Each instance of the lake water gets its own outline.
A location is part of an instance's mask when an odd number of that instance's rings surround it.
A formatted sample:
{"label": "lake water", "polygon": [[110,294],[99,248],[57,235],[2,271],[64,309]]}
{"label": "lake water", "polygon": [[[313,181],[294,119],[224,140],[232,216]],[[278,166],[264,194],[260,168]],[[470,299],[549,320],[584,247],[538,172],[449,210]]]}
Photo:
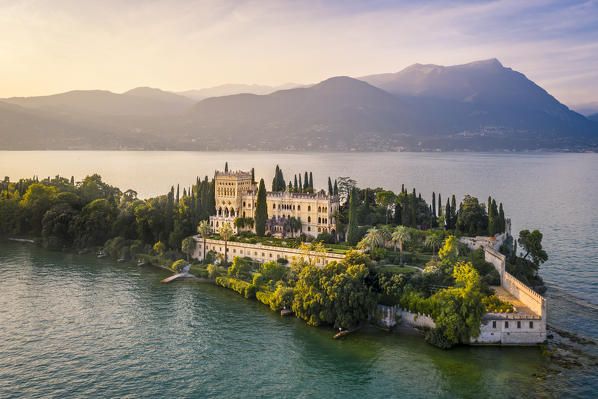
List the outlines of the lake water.
{"label": "lake water", "polygon": [[[598,397],[597,372],[593,368],[537,379],[547,364],[537,348],[460,348],[443,352],[427,345],[417,335],[363,331],[339,342],[331,340],[331,330],[311,328],[294,319],[282,319],[263,306],[216,287],[195,283],[158,284],[165,274],[161,270],[143,269],[82,257],[47,252],[25,246],[1,244],[0,255],[0,397],[128,396],[223,397],[318,397],[322,396],[415,397]],[[23,177],[63,175],[79,180],[87,174],[100,173],[105,181],[122,189],[133,188],[142,198],[165,193],[173,185],[190,186],[197,176],[210,176],[228,160],[231,169],[256,169],[256,176],[271,181],[276,163],[280,165],[288,182],[294,173],[313,170],[315,187],[326,187],[327,176],[352,176],[360,186],[383,187],[398,191],[403,183],[409,191],[414,186],[429,200],[433,191],[440,192],[444,200],[452,193],[459,199],[467,193],[486,199],[489,194],[504,204],[505,212],[513,221],[513,230],[540,228],[550,260],[542,267],[542,274],[550,288],[547,294],[549,324],[598,340],[598,154],[554,154],[276,153],[114,152],[0,152],[0,174],[16,179]]]}

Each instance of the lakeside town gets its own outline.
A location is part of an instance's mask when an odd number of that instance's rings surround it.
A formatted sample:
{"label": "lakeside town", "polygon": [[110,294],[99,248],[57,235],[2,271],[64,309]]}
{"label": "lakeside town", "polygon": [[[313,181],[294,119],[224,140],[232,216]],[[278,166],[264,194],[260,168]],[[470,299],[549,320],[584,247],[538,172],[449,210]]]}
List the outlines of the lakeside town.
{"label": "lakeside town", "polygon": [[457,206],[456,197],[433,193],[430,204],[414,188],[397,193],[379,188],[361,188],[349,177],[328,178],[328,190],[314,188],[312,172],[296,173],[288,182],[277,165],[269,192],[263,179],[257,180],[253,171],[231,171],[226,163],[225,168],[187,188],[174,187],[165,195],[141,201],[133,190],[123,191],[104,183],[99,175],[89,176],[80,182],[60,177],[12,182],[6,177],[0,185],[0,233],[8,237],[32,238],[46,249],[96,253],[122,262],[168,267],[179,277],[192,277],[233,290],[286,315],[292,314],[314,326],[330,326],[339,330],[339,337],[370,323],[386,329],[402,326],[419,328],[428,342],[444,349],[459,344],[536,345],[546,341],[546,301],[541,295],[544,286],[537,269],[547,260],[540,231],[521,230],[517,239],[511,236],[510,223],[500,203],[490,197],[485,202],[466,195]]}

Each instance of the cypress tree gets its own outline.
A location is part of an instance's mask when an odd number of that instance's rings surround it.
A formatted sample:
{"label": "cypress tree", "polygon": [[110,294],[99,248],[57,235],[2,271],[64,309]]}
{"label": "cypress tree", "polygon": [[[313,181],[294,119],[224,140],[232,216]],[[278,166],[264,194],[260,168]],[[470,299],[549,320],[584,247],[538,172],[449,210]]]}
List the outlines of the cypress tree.
{"label": "cypress tree", "polygon": [[356,196],[355,188],[352,188],[350,196],[349,215],[349,219],[347,233],[347,241],[349,245],[356,245],[359,239],[358,234],[358,224],[357,217],[356,200],[355,196]]}
{"label": "cypress tree", "polygon": [[406,193],[405,187],[404,184],[402,184],[401,189],[401,193]]}
{"label": "cypress tree", "polygon": [[335,179],[333,191],[333,194],[336,196],[338,196],[338,187],[337,180]]}
{"label": "cypress tree", "polygon": [[180,189],[179,184],[177,184],[176,199],[176,204],[178,204],[180,200]]}
{"label": "cypress tree", "polygon": [[279,187],[280,175],[280,170],[278,165],[276,165],[275,174],[272,181],[272,191],[275,192],[280,191]]}
{"label": "cypress tree", "polygon": [[454,230],[455,226],[456,228],[457,216],[456,199],[454,194],[453,193],[451,200],[451,225]]}
{"label": "cypress tree", "polygon": [[436,197],[435,192],[433,192],[432,197],[432,208],[431,210],[434,217],[436,217]]}
{"label": "cypress tree", "polygon": [[297,191],[298,186],[297,181],[297,176],[295,173],[294,178],[293,191],[297,192],[298,190]]}
{"label": "cypress tree", "polygon": [[441,216],[442,214],[442,204],[441,195],[439,192],[438,197],[438,216]]}
{"label": "cypress tree", "polygon": [[311,170],[309,173],[309,185],[308,185],[312,190],[314,189],[313,182],[313,176]]}
{"label": "cypress tree", "polygon": [[402,209],[401,204],[397,202],[395,205],[394,216],[394,218],[395,224],[400,225],[402,224]]}
{"label": "cypress tree", "polygon": [[187,196],[186,188],[184,188],[183,193],[183,197]]}
{"label": "cypress tree", "polygon": [[333,188],[332,184],[331,179],[332,178],[328,177],[328,192],[331,197],[333,194]]}
{"label": "cypress tree", "polygon": [[252,184],[253,184],[257,183],[255,181],[255,172],[254,168],[251,168],[251,180]]}
{"label": "cypress tree", "polygon": [[264,180],[260,179],[259,187],[257,195],[257,201],[255,215],[255,228],[257,236],[264,236],[265,234],[266,222],[268,218],[268,214],[266,198],[266,190]]}
{"label": "cypress tree", "polygon": [[287,187],[288,191],[292,191],[293,185],[292,186],[292,181],[290,180],[289,179],[288,188]]}
{"label": "cypress tree", "polygon": [[493,212],[492,204],[492,200],[490,196],[489,195],[487,204],[488,208],[488,232],[490,236],[494,236],[496,233],[495,220],[495,216]]}
{"label": "cypress tree", "polygon": [[493,199],[492,202],[492,209],[494,220],[494,228],[495,234],[503,233],[502,232],[500,219],[500,215],[495,199]]}
{"label": "cypress tree", "polygon": [[498,218],[499,224],[500,233],[504,233],[506,230],[506,223],[504,214],[503,207],[502,203],[500,203],[499,208],[499,214]]}
{"label": "cypress tree", "polygon": [[228,166],[228,162],[225,162],[225,172],[228,172],[229,171]]}
{"label": "cypress tree", "polygon": [[447,197],[447,200],[445,208],[445,214],[446,228],[450,230],[454,227],[452,227],[452,223],[451,214],[452,216],[450,201]]}
{"label": "cypress tree", "polygon": [[302,192],[303,190],[302,182],[301,178],[301,174],[299,172],[298,181],[298,188],[297,192]]}
{"label": "cypress tree", "polygon": [[75,182],[74,181],[74,176],[71,176],[70,183],[70,184],[74,186]]}
{"label": "cypress tree", "polygon": [[212,179],[209,185],[208,205],[207,209],[208,215],[212,215],[216,214],[216,210],[215,191],[215,181],[216,180]]}
{"label": "cypress tree", "polygon": [[309,178],[307,170],[304,174],[303,186],[303,190],[306,191],[309,186]]}

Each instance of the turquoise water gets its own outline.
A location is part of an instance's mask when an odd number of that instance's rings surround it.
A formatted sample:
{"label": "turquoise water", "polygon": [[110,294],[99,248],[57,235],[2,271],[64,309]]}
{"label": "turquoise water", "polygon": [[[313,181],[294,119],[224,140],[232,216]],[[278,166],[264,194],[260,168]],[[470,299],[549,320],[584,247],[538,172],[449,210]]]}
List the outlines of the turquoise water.
{"label": "turquoise water", "polygon": [[[574,368],[555,375],[537,348],[458,348],[445,352],[426,345],[419,336],[407,333],[389,334],[375,330],[359,332],[340,342],[331,340],[332,330],[307,327],[296,319],[282,319],[263,306],[211,285],[190,283],[158,284],[165,272],[65,254],[51,253],[26,246],[0,244],[0,397],[166,397],[363,397],[598,397],[598,373],[595,367]],[[162,194],[173,184],[191,185],[197,176],[210,175],[227,160],[232,169],[256,167],[256,175],[271,180],[276,162],[282,167],[287,181],[292,174],[311,169],[316,186],[325,187],[327,176],[353,176],[359,184],[399,190],[403,182],[409,190],[413,185],[428,199],[433,191],[460,196],[469,193],[485,199],[489,194],[503,202],[516,232],[523,228],[539,228],[544,234],[544,246],[551,258],[541,269],[548,286],[548,324],[597,340],[598,334],[598,154],[361,154],[126,152],[0,152],[0,174],[13,177],[72,175],[77,179],[98,171],[110,184],[137,190],[142,197]],[[595,345],[582,349],[596,354]]]}
{"label": "turquoise water", "polygon": [[168,273],[159,269],[143,268],[73,255],[54,253],[19,245],[0,244],[0,319],[2,323],[2,339],[0,343],[0,397],[11,397],[350,397],[516,397],[520,391],[551,397],[545,382],[538,383],[534,374],[540,372],[545,362],[537,348],[460,348],[444,351],[426,345],[420,337],[411,333],[391,334],[375,330],[357,333],[341,341],[332,340],[333,330],[309,327],[295,318],[283,318],[257,302],[246,300],[230,291],[210,285],[189,282],[159,283]]}

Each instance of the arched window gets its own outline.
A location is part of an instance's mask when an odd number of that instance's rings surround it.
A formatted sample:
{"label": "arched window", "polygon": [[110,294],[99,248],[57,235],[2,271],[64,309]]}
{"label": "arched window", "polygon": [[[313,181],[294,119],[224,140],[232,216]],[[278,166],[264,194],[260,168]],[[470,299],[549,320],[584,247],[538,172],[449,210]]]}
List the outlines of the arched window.
{"label": "arched window", "polygon": [[318,217],[318,223],[321,223],[322,222],[320,217]]}
{"label": "arched window", "polygon": [[321,207],[318,207],[318,212],[321,212]]}
{"label": "arched window", "polygon": [[297,211],[298,209],[300,212],[301,208],[299,204],[297,207]]}
{"label": "arched window", "polygon": [[308,206],[308,211],[311,211],[311,206]]}
{"label": "arched window", "polygon": [[311,218],[312,217],[308,216],[308,223],[311,223]]}
{"label": "arched window", "polygon": [[273,204],[273,208],[275,211],[276,207],[276,204]]}

